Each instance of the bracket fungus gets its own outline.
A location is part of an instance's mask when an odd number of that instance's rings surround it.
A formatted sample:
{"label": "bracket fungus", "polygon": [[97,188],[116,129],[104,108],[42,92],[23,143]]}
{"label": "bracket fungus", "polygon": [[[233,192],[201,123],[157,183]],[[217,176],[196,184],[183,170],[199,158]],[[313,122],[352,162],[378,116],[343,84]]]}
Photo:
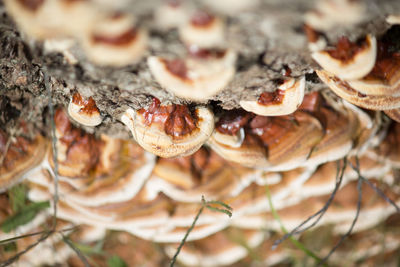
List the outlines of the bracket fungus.
{"label": "bracket fungus", "polygon": [[91,96],[86,101],[78,92],[73,94],[73,95],[68,106],[68,113],[72,119],[83,125],[88,126],[96,126],[102,123],[102,118],[98,109],[95,102]]}
{"label": "bracket fungus", "polygon": [[[94,136],[83,132],[76,128],[69,122],[65,112],[59,109],[56,113],[56,126],[58,142],[58,166],[60,190],[59,190],[63,197],[73,202],[88,206],[98,205],[128,200],[137,194],[146,180],[150,175],[155,163],[155,156],[146,152],[136,144],[125,141],[113,139],[104,136],[100,139],[95,138]],[[31,178],[35,181],[45,185],[49,183],[47,175],[41,175]],[[48,157],[51,169],[54,168],[52,153],[48,153]]]}
{"label": "bracket fungus", "polygon": [[5,3],[7,9],[14,18],[19,27],[28,35],[36,39],[41,40],[49,38],[58,38],[73,37],[85,34],[91,27],[93,22],[99,11],[97,8],[88,1],[52,0],[6,0]]}
{"label": "bracket fungus", "polygon": [[398,108],[396,109],[384,110],[384,113],[393,120],[397,122],[400,122],[400,109]]}
{"label": "bracket fungus", "polygon": [[120,119],[131,131],[134,138],[144,149],[162,157],[172,157],[190,155],[199,149],[211,135],[214,129],[214,115],[207,107],[197,106],[193,108],[183,105],[162,105],[158,99],[154,98],[152,104],[146,109],[142,109],[135,111],[129,108]]}
{"label": "bracket fungus", "polygon": [[201,49],[195,46],[190,46],[189,51],[190,55],[184,59],[177,59],[171,60],[153,56],[148,58],[148,65],[152,74],[160,85],[167,90],[177,96],[186,99],[196,101],[205,101],[218,93],[225,88],[232,79],[235,73],[235,69],[236,53],[229,49],[225,50],[207,50]]}
{"label": "bracket fungus", "polygon": [[285,81],[280,85],[279,84],[278,89],[273,92],[265,92],[261,94],[257,101],[240,100],[241,107],[247,111],[252,112],[259,115],[266,116],[278,116],[287,115],[295,112],[302,102],[303,100],[305,89],[305,78],[303,77],[298,80],[291,78]]}
{"label": "bracket fungus", "polygon": [[400,15],[389,15],[386,20],[389,24],[393,24],[394,25],[396,24],[400,24]]}
{"label": "bracket fungus", "polygon": [[154,14],[155,23],[157,27],[163,30],[167,30],[171,29],[178,28],[183,25],[188,21],[190,16],[189,12],[189,8],[184,1],[178,0],[167,0],[159,6],[156,10]]}
{"label": "bracket fungus", "polygon": [[[228,160],[239,163],[251,167],[258,167],[276,171],[296,168],[305,162],[313,147],[320,141],[323,136],[323,129],[321,123],[314,117],[302,111],[297,111],[291,116],[268,117],[264,116],[252,116],[243,127],[245,132],[245,137],[241,145],[233,147],[219,142],[214,133],[208,143],[215,151]],[[215,130],[228,129],[235,129],[227,124],[236,124],[237,118],[233,118],[229,120],[224,119],[220,126]],[[229,135],[236,135],[231,131],[225,131]]]}
{"label": "bracket fungus", "polygon": [[[230,163],[225,160],[212,151],[203,147],[190,156],[171,159],[160,158],[157,163],[154,169],[153,174],[146,184],[147,190],[154,193],[162,192],[171,198],[177,201],[188,202],[196,202],[204,196],[207,199],[217,199],[226,196],[233,196],[239,194],[244,187],[253,181],[257,180],[260,175],[259,171],[246,168],[239,165]],[[270,177],[266,177],[268,183]]]}
{"label": "bracket fungus", "polygon": [[31,140],[22,136],[14,137],[7,135],[4,131],[0,129],[0,192],[3,192],[18,182],[23,178],[24,174],[38,165],[44,157],[48,144],[44,137],[39,134],[37,134],[35,138]]}
{"label": "bracket fungus", "polygon": [[83,44],[82,44],[88,58],[96,64],[101,65],[120,67],[123,66],[136,63],[143,57],[146,51],[147,47],[148,38],[146,30],[139,28],[135,25],[135,20],[133,16],[121,13],[116,14],[108,17],[98,19],[93,28],[83,39]]}
{"label": "bracket fungus", "polygon": [[316,71],[321,80],[328,85],[331,90],[344,99],[353,104],[367,109],[378,110],[393,110],[400,107],[399,97],[400,77],[400,59],[398,51],[396,50],[389,44],[383,40],[380,40],[377,45],[377,54],[373,67],[369,72],[364,74],[360,77],[352,79],[346,79],[338,77],[338,75],[327,70]]}
{"label": "bracket fungus", "polygon": [[[295,234],[301,235],[311,225],[317,227],[310,244],[308,235],[299,236],[301,242],[319,257],[331,248],[342,253],[346,251],[330,243],[332,239],[352,248],[368,244],[368,249],[357,255],[327,253],[327,265],[358,265],[364,255],[376,255],[378,241],[385,240],[385,254],[398,252],[400,245],[399,233],[383,233],[387,239],[366,240],[359,237],[380,229],[374,226],[392,216],[396,227],[400,217],[394,214],[400,204],[398,181],[400,162],[400,22],[400,2],[395,0],[366,1],[356,0],[285,1],[235,0],[146,0],[5,0],[0,19],[0,120],[0,239],[14,241],[0,248],[0,258],[17,265],[64,264],[78,266],[72,250],[66,243],[70,240],[87,248],[95,244],[104,244],[102,254],[88,255],[88,261],[101,265],[111,259],[124,258],[126,265],[156,267],[172,258],[184,265],[252,265],[255,251],[261,265],[276,264],[297,254],[283,245],[273,252],[267,252],[277,238],[284,240],[282,225],[291,230],[302,224],[306,229],[297,228]],[[26,219],[39,201],[45,204],[32,220]],[[37,232],[44,232],[47,241],[35,240]],[[319,236],[332,247],[315,245]],[[29,247],[36,246],[22,256],[19,251]],[[73,232],[63,228],[74,226]]]}
{"label": "bracket fungus", "polygon": [[179,33],[180,37],[185,44],[190,45],[196,45],[202,48],[208,48],[219,47],[224,44],[225,38],[225,25],[222,19],[213,15],[208,12],[200,10],[194,13],[188,22],[179,28]]}
{"label": "bracket fungus", "polygon": [[321,71],[316,71],[320,79],[333,91],[339,96],[349,102],[357,106],[368,109],[375,110],[388,110],[395,109],[400,107],[400,96],[390,95],[375,95],[363,94],[351,87],[348,82],[343,81],[336,77],[332,74],[323,70],[319,70]]}
{"label": "bracket fungus", "polygon": [[317,2],[316,8],[306,13],[304,19],[307,24],[318,30],[325,31],[331,30],[336,27],[348,27],[361,22],[365,19],[365,15],[366,7],[365,3],[361,1],[343,0],[322,0]]}
{"label": "bracket fungus", "polygon": [[[237,229],[230,229],[231,231],[226,230],[210,236],[208,238],[192,242],[183,248],[180,255],[179,261],[187,266],[227,266],[233,264],[247,255],[246,249],[251,249],[256,247],[261,244],[264,238],[264,234],[260,231],[244,230],[240,231]],[[246,248],[240,244],[234,241],[231,232],[235,232],[233,230],[239,231],[240,237],[244,240],[240,240],[250,248]],[[175,252],[175,245],[170,245],[166,247],[166,252],[172,257]]]}
{"label": "bracket fungus", "polygon": [[377,52],[377,42],[374,36],[368,35],[365,40],[362,40],[361,43],[352,43],[345,37],[343,37],[339,40],[334,49],[327,49],[322,51],[314,52],[312,55],[313,58],[323,69],[332,73],[343,80],[353,80],[361,78],[368,74],[374,68]]}

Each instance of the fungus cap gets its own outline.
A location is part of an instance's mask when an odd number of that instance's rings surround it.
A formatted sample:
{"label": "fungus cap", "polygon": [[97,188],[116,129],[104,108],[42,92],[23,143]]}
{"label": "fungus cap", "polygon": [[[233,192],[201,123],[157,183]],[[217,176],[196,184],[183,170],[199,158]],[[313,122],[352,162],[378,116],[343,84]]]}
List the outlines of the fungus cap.
{"label": "fungus cap", "polygon": [[88,58],[94,63],[100,65],[119,67],[136,63],[143,57],[147,49],[148,35],[146,30],[136,27],[134,18],[125,14],[119,14],[105,18],[99,18],[99,20],[93,28],[91,32],[86,35],[83,39],[82,45]]}
{"label": "fungus cap", "polygon": [[312,55],[313,59],[324,69],[332,73],[343,80],[352,80],[361,78],[368,74],[374,67],[377,54],[377,42],[375,36],[368,35],[360,48],[357,44],[351,43],[345,38],[340,39],[336,49],[332,50],[327,50],[315,52]]}
{"label": "fungus cap", "polygon": [[334,92],[339,96],[345,100],[357,106],[368,109],[375,110],[389,110],[393,109],[400,108],[400,96],[382,95],[366,95],[359,92],[353,88],[346,82],[339,79],[339,78],[328,72],[323,70],[319,70],[321,71],[316,71],[320,79]]}
{"label": "fungus cap", "polygon": [[95,102],[92,97],[86,100],[79,93],[75,93],[72,97],[68,106],[68,113],[70,117],[79,123],[86,126],[96,126],[102,123],[102,118],[98,109]]}
{"label": "fungus cap", "polygon": [[177,105],[161,106],[158,99],[154,99],[152,106],[147,109],[143,109],[135,111],[129,108],[122,116],[121,120],[131,131],[134,138],[145,150],[162,157],[172,157],[189,155],[198,150],[211,135],[214,129],[214,115],[208,108],[200,106],[194,107],[193,113],[188,107],[181,105]]}
{"label": "fungus cap", "polygon": [[233,77],[236,71],[235,67],[236,53],[230,50],[223,51],[221,56],[213,56],[206,58],[194,58],[188,57],[184,60],[169,60],[154,56],[147,58],[148,65],[152,74],[160,85],[167,90],[177,96],[186,99],[196,101],[205,101],[215,95],[226,87]]}
{"label": "fungus cap", "polygon": [[[289,79],[279,86],[277,90],[271,93],[266,92],[261,95],[257,101],[248,101],[244,100],[240,101],[241,107],[247,111],[252,112],[259,115],[266,116],[278,116],[287,115],[295,112],[302,102],[303,100],[305,89],[305,76],[296,81],[294,78]],[[267,101],[263,101],[264,98]]]}
{"label": "fungus cap", "polygon": [[202,48],[206,48],[219,47],[224,44],[225,38],[225,24],[222,19],[204,11],[198,11],[193,14],[191,19],[184,25],[179,28],[179,35],[183,42],[188,45],[196,45]]}
{"label": "fungus cap", "polygon": [[14,138],[8,136],[0,128],[0,151],[2,156],[0,157],[1,161],[0,168],[0,192],[6,191],[9,188],[20,181],[28,171],[39,165],[44,158],[48,146],[46,140],[39,133],[32,141],[22,136]]}
{"label": "fungus cap", "polygon": [[185,24],[189,19],[190,14],[188,8],[183,1],[177,0],[168,0],[161,5],[157,8],[154,14],[156,26],[161,29],[166,30],[177,28]]}

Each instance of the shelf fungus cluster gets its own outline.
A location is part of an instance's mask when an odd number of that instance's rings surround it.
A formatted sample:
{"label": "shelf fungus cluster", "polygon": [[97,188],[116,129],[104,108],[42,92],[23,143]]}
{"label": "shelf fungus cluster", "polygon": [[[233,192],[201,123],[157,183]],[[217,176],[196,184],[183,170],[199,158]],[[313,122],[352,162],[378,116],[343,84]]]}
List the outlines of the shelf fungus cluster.
{"label": "shelf fungus cluster", "polygon": [[340,39],[335,48],[313,53],[313,58],[320,64],[323,69],[317,71],[318,76],[333,91],[339,96],[349,102],[366,109],[375,110],[383,110],[392,120],[400,121],[398,108],[400,107],[399,95],[400,83],[400,61],[399,52],[383,39],[377,41],[373,36],[367,36],[365,39],[358,42],[351,42],[345,38]]}
{"label": "shelf fungus cluster", "polygon": [[24,175],[39,164],[44,157],[47,149],[48,142],[38,133],[34,139],[32,139],[21,136],[16,137],[6,133],[0,129],[0,150],[1,154],[0,159],[0,192],[4,192],[10,187],[20,182]]}
{"label": "shelf fungus cluster", "polygon": [[[101,239],[105,229],[125,231],[142,239],[161,243],[167,257],[173,257],[174,244],[181,241],[201,206],[200,199],[204,198],[223,202],[233,208],[233,218],[205,209],[187,239],[188,243],[178,260],[187,265],[194,266],[204,263],[211,266],[232,264],[245,258],[249,252],[235,238],[238,234],[246,246],[255,249],[272,240],[272,236],[260,228],[279,233],[280,225],[273,218],[265,187],[269,188],[270,196],[281,219],[288,229],[293,229],[309,216],[321,209],[328,200],[341,172],[343,181],[331,205],[320,221],[319,225],[333,225],[333,235],[344,234],[352,223],[353,216],[358,204],[357,183],[358,173],[350,166],[333,162],[357,150],[358,155],[348,158],[352,165],[358,166],[364,178],[382,188],[384,194],[396,203],[400,204],[400,194],[395,188],[397,159],[393,157],[398,149],[396,132],[399,127],[396,122],[384,132],[372,131],[369,115],[349,104],[343,105],[336,101],[332,106],[329,99],[316,92],[305,95],[303,103],[292,116],[265,117],[241,110],[221,114],[216,123],[212,137],[198,145],[197,151],[174,158],[157,158],[136,143],[104,136],[98,137],[84,132],[72,125],[66,112],[58,108],[55,113],[57,156],[49,146],[43,147],[43,157],[36,157],[34,168],[28,169],[21,175],[29,189],[28,199],[35,202],[53,201],[55,172],[55,158],[58,163],[58,191],[57,216],[60,220],[78,225],[85,225]],[[369,187],[365,187],[359,214],[360,221],[353,230],[353,235],[374,226],[397,211]],[[180,109],[175,106],[163,107],[156,98],[151,108],[137,112],[144,117],[165,116],[165,109]],[[267,264],[281,261],[289,256],[288,251],[281,249],[263,260]],[[27,233],[43,223],[53,212],[49,209],[31,225],[20,228]],[[357,148],[364,145],[364,139],[385,140],[384,146],[378,141],[361,151]],[[165,118],[152,117],[156,123],[165,122]],[[56,257],[60,260],[71,257],[71,253]],[[235,251],[235,257],[228,256]],[[251,160],[243,160],[254,155]],[[389,137],[383,139],[382,133]]]}
{"label": "shelf fungus cluster", "polygon": [[135,17],[129,14],[99,7],[94,1],[86,0],[82,1],[58,0],[45,0],[41,1],[31,0],[7,0],[5,3],[7,9],[14,18],[16,23],[23,32],[34,39],[52,43],[47,45],[57,51],[62,52],[70,63],[76,63],[76,60],[69,50],[78,42],[81,46],[85,53],[87,58],[94,63],[99,65],[120,67],[138,62],[141,57],[143,57],[147,48],[147,32],[137,26]]}
{"label": "shelf fungus cluster", "polygon": [[256,101],[244,100],[240,101],[240,106],[248,112],[252,112],[258,115],[267,116],[281,116],[290,114],[294,113],[301,104],[302,103],[305,91],[305,78],[303,77],[297,80],[293,77],[283,81],[279,81],[280,84],[276,90],[272,92],[266,92],[262,93]]}
{"label": "shelf fungus cluster", "polygon": [[208,12],[200,10],[193,13],[191,17],[179,26],[179,35],[187,50],[185,58],[168,58],[156,56],[152,56],[147,59],[148,66],[156,81],[164,88],[175,95],[184,99],[195,101],[206,101],[211,97],[223,90],[233,78],[236,71],[236,52],[231,49],[226,47],[225,30],[225,25],[222,19]]}
{"label": "shelf fungus cluster", "polygon": [[349,108],[339,102],[336,107],[330,106],[324,98],[318,93],[311,93],[306,95],[302,104],[292,115],[272,117],[256,115],[242,110],[238,110],[234,112],[227,112],[220,117],[216,124],[216,128],[208,143],[216,152],[228,159],[248,166],[278,171],[291,169],[303,166],[320,164],[324,162],[339,159],[348,154],[353,147],[361,132],[367,131],[368,118],[362,111],[354,107]]}
{"label": "shelf fungus cluster", "polygon": [[[84,256],[93,266],[115,265],[161,267],[172,259],[183,266],[270,266],[284,262],[297,262],[297,252],[288,242],[274,243],[285,237],[281,229],[294,230],[299,243],[322,259],[326,254],[328,266],[360,265],[377,266],[381,258],[398,257],[400,246],[399,224],[400,188],[400,2],[388,0],[375,1],[345,0],[295,1],[223,0],[181,1],[84,0],[4,0],[0,7],[0,263],[18,258],[21,266],[58,265],[81,266],[80,261]],[[300,224],[304,226],[312,232],[296,229]]]}
{"label": "shelf fungus cluster", "polygon": [[135,111],[129,108],[121,118],[122,122],[130,129],[135,140],[145,149],[159,156],[166,157],[173,157],[191,154],[200,148],[203,143],[210,137],[214,129],[214,115],[207,107],[198,106],[191,108],[184,105],[162,105],[158,99],[154,98],[152,104],[146,109],[142,109]]}

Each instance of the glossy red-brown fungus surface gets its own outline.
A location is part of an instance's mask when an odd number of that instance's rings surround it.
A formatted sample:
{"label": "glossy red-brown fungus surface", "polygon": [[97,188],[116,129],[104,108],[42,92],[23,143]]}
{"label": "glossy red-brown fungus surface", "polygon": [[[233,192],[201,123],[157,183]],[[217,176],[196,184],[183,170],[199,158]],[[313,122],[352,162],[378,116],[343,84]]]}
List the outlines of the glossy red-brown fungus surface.
{"label": "glossy red-brown fungus surface", "polygon": [[94,34],[92,35],[92,39],[93,43],[100,43],[113,46],[123,46],[130,45],[137,37],[138,32],[136,28],[132,27],[132,28],[118,35],[109,36],[98,34]]}
{"label": "glossy red-brown fungus surface", "polygon": [[15,142],[12,142],[7,145],[8,141],[8,137],[6,133],[0,129],[0,155],[4,156],[2,163],[0,166],[0,176],[1,174],[1,167],[3,167],[7,170],[12,170],[16,168],[16,164],[22,159],[27,156],[27,154],[29,151],[29,146],[33,143],[21,136],[16,138]]}
{"label": "glossy red-brown fungus surface", "polygon": [[274,117],[260,116],[256,115],[251,121],[249,125],[251,133],[258,136],[266,146],[269,146],[278,143],[288,132],[293,130],[295,126],[294,116],[284,116]]}
{"label": "glossy red-brown fungus surface", "polygon": [[207,27],[211,25],[214,22],[215,18],[214,16],[207,12],[203,11],[198,11],[192,16],[191,21],[190,21],[193,26],[200,27]]}
{"label": "glossy red-brown fungus surface", "polygon": [[199,127],[197,126],[199,119],[196,112],[190,110],[187,106],[183,105],[172,105],[162,106],[157,98],[153,98],[153,101],[149,108],[145,109],[140,109],[137,113],[143,116],[145,125],[149,126],[154,123],[162,125],[165,133],[173,137],[182,137],[195,131]]}
{"label": "glossy red-brown fungus surface", "polygon": [[283,90],[278,89],[273,92],[265,92],[261,94],[257,102],[262,105],[275,105],[280,104],[283,102],[285,95],[285,91]]}
{"label": "glossy red-brown fungus surface", "polygon": [[299,107],[299,111],[300,110],[311,112],[317,112],[319,109],[322,103],[322,98],[319,92],[313,92],[304,95],[303,101]]}
{"label": "glossy red-brown fungus surface", "polygon": [[374,67],[368,75],[363,79],[370,80],[380,80],[384,83],[388,82],[394,77],[400,75],[400,51],[395,52],[391,52],[389,46],[382,42],[378,42],[378,52],[377,59],[375,63]]}
{"label": "glossy red-brown fungus surface", "polygon": [[161,160],[174,162],[176,163],[183,168],[190,171],[191,174],[195,179],[200,180],[202,176],[202,174],[207,167],[209,163],[210,157],[210,151],[203,147],[197,151],[193,154],[189,156],[173,158],[174,159],[166,158],[168,159],[163,159]]}
{"label": "glossy red-brown fungus surface", "polygon": [[307,38],[310,43],[314,43],[318,41],[320,34],[320,33],[315,30],[310,26],[306,24],[304,24],[303,28],[305,35],[306,33]]}
{"label": "glossy red-brown fungus surface", "polygon": [[97,107],[95,102],[92,97],[89,97],[87,100],[83,98],[82,97],[79,93],[74,93],[73,97],[72,98],[72,103],[83,107],[78,111],[89,115],[90,115],[94,113],[99,113],[99,111]]}
{"label": "glossy red-brown fungus surface", "polygon": [[230,135],[234,135],[243,127],[247,124],[254,115],[254,114],[247,112],[243,110],[232,110],[225,112],[221,117],[216,124],[216,130],[221,133]]}
{"label": "glossy red-brown fungus surface", "polygon": [[188,75],[188,70],[185,62],[181,59],[176,59],[172,60],[162,59],[162,61],[165,66],[170,73],[178,77],[178,78],[186,80],[186,79],[188,79],[187,73]]}
{"label": "glossy red-brown fungus surface", "polygon": [[350,42],[348,38],[346,37],[341,37],[336,45],[335,49],[330,49],[326,50],[330,56],[343,62],[347,62],[352,60],[357,53],[358,53],[370,45],[365,38],[364,40],[357,42]]}
{"label": "glossy red-brown fungus surface", "polygon": [[204,59],[214,58],[215,59],[222,58],[226,54],[226,50],[218,49],[207,49],[201,48],[196,45],[189,45],[188,48],[189,55],[195,58]]}
{"label": "glossy red-brown fungus surface", "polygon": [[85,162],[85,169],[82,171],[86,173],[96,165],[98,161],[100,156],[100,152],[102,145],[102,141],[98,140],[92,135],[88,134],[77,128],[76,128],[71,124],[67,115],[62,109],[58,109],[55,113],[55,122],[57,131],[60,133],[59,141],[63,144],[67,146],[66,159],[65,163],[80,163]]}

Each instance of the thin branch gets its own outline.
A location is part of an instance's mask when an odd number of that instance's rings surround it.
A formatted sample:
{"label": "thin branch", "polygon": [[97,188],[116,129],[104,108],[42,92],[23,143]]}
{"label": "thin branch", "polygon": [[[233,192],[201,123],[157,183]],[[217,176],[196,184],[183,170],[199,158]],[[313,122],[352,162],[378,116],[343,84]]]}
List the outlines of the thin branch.
{"label": "thin branch", "polygon": [[63,235],[62,236],[63,240],[77,255],[80,259],[84,265],[86,267],[90,267],[90,265],[88,261],[84,255],[82,253],[69,239],[69,238]]}
{"label": "thin branch", "polygon": [[[265,187],[269,205],[270,207],[271,212],[274,218],[279,224],[282,231],[286,234],[288,233],[287,229],[286,229],[273,205],[272,199],[271,196],[268,185],[265,186]],[[292,243],[299,249],[303,251],[309,256],[313,258],[316,262],[320,262],[321,260],[320,258],[311,251],[305,247],[302,243],[290,236],[289,238]]]}
{"label": "thin branch", "polygon": [[[292,237],[293,235],[302,233],[307,230],[315,226],[322,218],[322,217],[328,209],[334,198],[342,182],[344,173],[345,170],[347,165],[347,161],[345,157],[343,160],[343,166],[340,170],[340,161],[337,161],[337,170],[335,187],[328,200],[322,208],[318,211],[309,217],[304,221],[288,233],[285,234],[282,238],[275,241],[272,247],[272,251],[273,250],[285,240],[288,238]],[[318,217],[313,223],[308,226],[304,228],[302,228],[302,227],[317,216],[319,216]]]}
{"label": "thin branch", "polygon": [[11,143],[12,136],[9,136],[9,137],[5,146],[4,152],[1,156],[0,154],[0,166],[2,166],[8,151],[9,147]]}
{"label": "thin branch", "polygon": [[356,166],[350,163],[350,164],[352,168],[357,174],[360,179],[368,185],[382,198],[396,209],[397,213],[400,213],[400,207],[392,200],[380,189],[377,187],[370,181],[363,176],[361,175],[359,167],[359,161],[358,157],[355,157],[356,162]]}
{"label": "thin branch", "polygon": [[44,233],[36,242],[30,245],[22,251],[16,254],[4,262],[0,264],[0,267],[4,267],[12,264],[19,259],[19,257],[26,253],[35,247],[40,243],[45,240],[54,233],[53,231],[49,231],[49,232]]}
{"label": "thin branch", "polygon": [[[202,196],[201,205],[201,207],[195,217],[191,225],[186,232],[177,249],[175,254],[170,262],[170,267],[173,267],[180,252],[188,237],[190,233],[194,228],[200,216],[204,209],[205,208],[207,208],[213,211],[215,211],[227,214],[230,218],[232,215],[232,208],[228,205],[222,202],[218,201],[206,201],[204,197],[205,196]],[[209,204],[217,204],[222,206],[226,208],[226,209],[217,208],[215,207],[209,206]]]}
{"label": "thin branch", "polygon": [[357,185],[358,197],[357,203],[357,207],[356,214],[349,229],[345,234],[341,236],[341,238],[331,250],[322,260],[318,265],[319,266],[320,266],[328,260],[329,258],[343,242],[352,232],[356,223],[358,219],[361,208],[362,192],[362,179],[359,177]]}
{"label": "thin branch", "polygon": [[201,208],[200,208],[193,221],[192,224],[185,234],[184,238],[181,241],[177,249],[175,254],[170,262],[170,267],[173,267],[180,252],[182,248],[186,241],[186,240],[190,233],[193,229],[205,207],[205,205],[203,201],[202,206]]}
{"label": "thin branch", "polygon": [[373,184],[372,182],[365,178],[366,177],[361,176],[361,179],[368,185],[381,197],[387,202],[393,206],[396,210],[397,213],[400,213],[400,207],[392,200],[380,189]]}
{"label": "thin branch", "polygon": [[70,231],[74,231],[79,226],[75,226],[71,227],[63,229],[56,231],[51,231],[53,230],[47,231],[42,231],[28,234],[16,236],[16,237],[0,240],[0,246],[6,245],[10,243],[14,242],[20,239],[30,237],[39,235],[44,234],[57,232],[58,233],[62,233]]}
{"label": "thin branch", "polygon": [[50,85],[50,78],[48,77],[47,70],[44,66],[42,70],[44,77],[44,83],[47,91],[48,97],[48,105],[50,116],[50,120],[52,140],[52,147],[54,167],[54,180],[53,213],[53,231],[56,227],[57,223],[57,213],[58,197],[59,199],[58,192],[58,161],[57,154],[58,156],[57,146],[57,142],[55,125],[54,116],[54,108],[52,100],[52,95]]}
{"label": "thin branch", "polygon": [[[44,80],[44,84],[47,92],[48,98],[48,105],[50,116],[51,117],[50,121],[52,140],[52,147],[54,167],[54,194],[53,199],[54,203],[53,210],[53,220],[52,231],[44,232],[42,236],[34,243],[30,245],[22,251],[16,254],[5,262],[1,263],[0,267],[7,266],[13,263],[19,259],[19,257],[26,253],[35,247],[41,242],[45,240],[50,236],[56,232],[55,230],[57,225],[57,215],[58,193],[58,169],[57,148],[56,143],[57,141],[55,131],[54,112],[54,108],[52,100],[52,95],[46,68],[43,66],[42,71]],[[38,235],[38,233],[35,233],[31,236]],[[19,238],[13,238],[15,240]]]}

